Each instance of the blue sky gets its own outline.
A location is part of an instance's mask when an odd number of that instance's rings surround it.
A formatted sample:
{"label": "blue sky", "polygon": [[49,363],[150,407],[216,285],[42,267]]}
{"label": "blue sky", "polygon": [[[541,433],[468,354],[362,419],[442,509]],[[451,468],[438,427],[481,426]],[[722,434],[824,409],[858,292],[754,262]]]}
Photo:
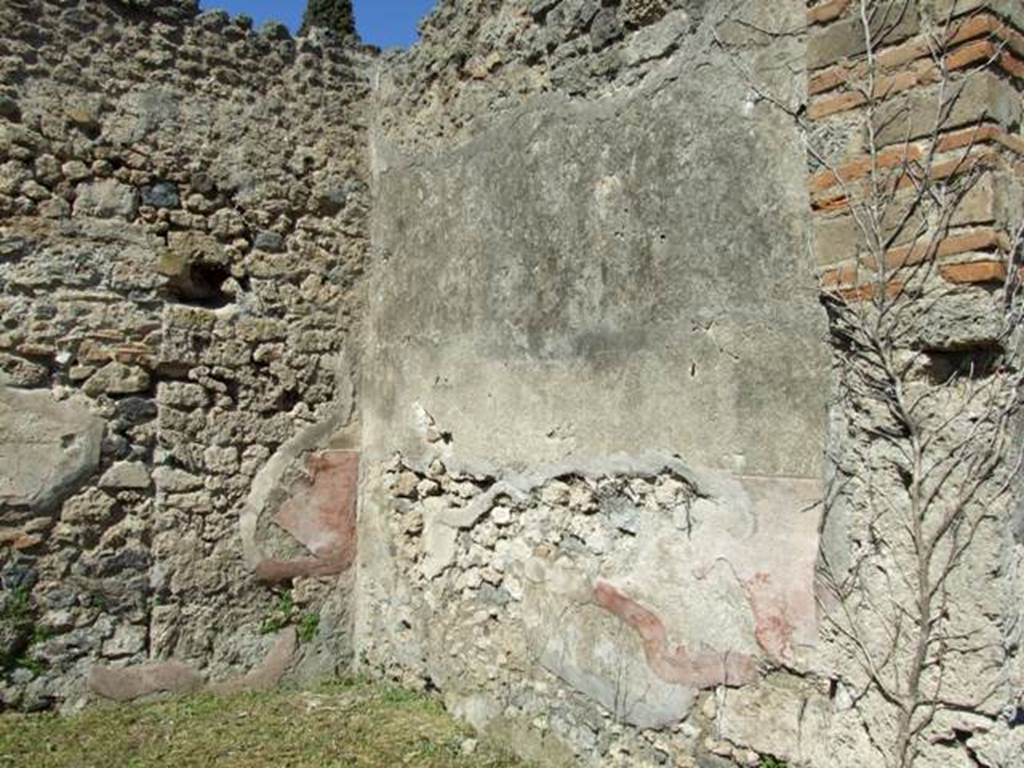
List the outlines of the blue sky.
{"label": "blue sky", "polygon": [[[416,23],[434,7],[436,0],[354,0],[357,28],[364,42],[384,48],[394,46],[408,46],[416,40]],[[253,18],[257,27],[265,21],[274,20],[284,22],[293,32],[298,29],[307,0],[201,0],[202,9],[222,9],[234,14],[245,13]]]}

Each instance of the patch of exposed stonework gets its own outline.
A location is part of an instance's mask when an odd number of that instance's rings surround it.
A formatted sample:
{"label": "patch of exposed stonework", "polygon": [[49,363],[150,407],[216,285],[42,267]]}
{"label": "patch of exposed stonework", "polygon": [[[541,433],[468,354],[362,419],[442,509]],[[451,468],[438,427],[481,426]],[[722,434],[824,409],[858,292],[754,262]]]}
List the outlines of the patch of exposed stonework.
{"label": "patch of exposed stonework", "polygon": [[[391,510],[388,528],[399,578],[388,587],[390,598],[372,607],[371,632],[361,650],[365,662],[405,681],[438,687],[481,728],[502,730],[509,722],[546,722],[541,729],[589,761],[610,752],[600,723],[612,720],[628,724],[622,742],[648,751],[654,731],[671,726],[680,735],[670,754],[691,753],[704,690],[750,685],[759,678],[759,669],[797,662],[808,651],[816,632],[812,581],[818,516],[813,503],[818,485],[776,481],[768,491],[759,479],[733,479],[724,473],[694,471],[675,459],[651,457],[632,459],[622,457],[586,465],[565,464],[499,476],[482,469],[449,469],[441,459],[420,467],[398,459],[382,469],[380,510]],[[775,537],[786,540],[789,549],[781,552]],[[376,588],[367,578],[361,588]]]}
{"label": "patch of exposed stonework", "polygon": [[516,0],[495,4],[480,0],[449,0],[441,3],[421,24],[421,41],[407,53],[394,55],[381,70],[380,113],[382,127],[400,138],[404,147],[436,143],[439,136],[464,139],[498,115],[521,104],[527,97],[552,91],[582,98],[595,98],[619,88],[633,87],[649,76],[657,77],[655,65],[685,46],[697,52],[711,40],[705,27],[697,45],[695,35],[706,13],[707,0],[633,0],[611,3],[594,0]]}

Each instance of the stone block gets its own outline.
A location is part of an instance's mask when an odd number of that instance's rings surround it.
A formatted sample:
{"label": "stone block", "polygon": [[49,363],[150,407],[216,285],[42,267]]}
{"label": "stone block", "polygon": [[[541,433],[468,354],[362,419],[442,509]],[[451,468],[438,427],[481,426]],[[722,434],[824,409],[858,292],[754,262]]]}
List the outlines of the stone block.
{"label": "stone block", "polygon": [[107,106],[101,96],[97,94],[80,93],[71,96],[64,105],[64,113],[70,123],[76,127],[86,132],[95,132],[100,129],[102,116]]}
{"label": "stone block", "polygon": [[126,462],[118,462],[109,468],[102,476],[99,483],[101,488],[114,489],[146,490],[152,486],[152,482],[149,471],[145,464],[138,462]]}
{"label": "stone block", "polygon": [[104,219],[117,219],[132,220],[137,212],[138,196],[136,189],[112,179],[106,179],[95,182],[79,184],[76,190],[76,196],[72,213],[77,217],[88,217]]}
{"label": "stone block", "polygon": [[83,390],[86,394],[95,397],[105,394],[110,395],[124,395],[145,392],[150,388],[150,376],[144,369],[115,362],[111,362],[101,368],[86,381]]}
{"label": "stone block", "polygon": [[64,177],[71,182],[79,182],[88,178],[93,174],[86,164],[78,160],[69,160],[63,164],[61,170]]}
{"label": "stone block", "polygon": [[[190,265],[197,263],[219,265],[227,263],[228,256],[223,246],[214,238],[204,233],[192,231],[170,232],[168,238],[168,249],[175,258],[174,264]],[[166,272],[162,273],[173,276]]]}
{"label": "stone block", "polygon": [[646,26],[630,35],[623,47],[623,62],[628,66],[635,66],[668,55],[679,43],[692,26],[692,21],[688,14],[679,9],[668,14],[659,24]]}
{"label": "stone block", "polygon": [[158,208],[178,208],[180,201],[177,186],[169,182],[159,182],[142,188],[141,195],[143,204]]}
{"label": "stone block", "polygon": [[157,389],[157,401],[160,405],[182,410],[192,410],[206,406],[209,401],[210,395],[201,385],[191,383],[170,381],[171,382],[159,382]]}
{"label": "stone block", "polygon": [[0,386],[5,385],[20,388],[44,387],[48,384],[50,377],[49,370],[44,366],[17,356],[8,354],[0,351]]}
{"label": "stone block", "polygon": [[[864,26],[859,16],[851,14],[826,27],[814,31],[808,43],[807,54],[808,68],[813,70],[846,58],[864,54],[866,50],[866,38]],[[874,14],[871,31],[876,51],[900,41],[916,33],[920,27],[920,18],[916,4],[893,0],[892,2],[880,3]]]}
{"label": "stone block", "polygon": [[92,415],[85,405],[76,400],[56,401],[48,391],[20,391],[0,386],[0,511],[7,507],[25,507],[42,512],[51,511],[82,482],[97,470],[104,427],[102,420]]}
{"label": "stone block", "polygon": [[[958,84],[947,87],[947,98],[952,94],[957,94],[940,125],[944,131],[985,122],[994,122],[1010,130],[1019,124],[1024,107],[1019,92],[1008,82],[990,72],[974,73],[964,82],[962,88]],[[930,135],[935,128],[939,94],[938,87],[912,91],[904,97],[895,98],[880,105],[875,119],[877,143],[882,146]]]}
{"label": "stone block", "polygon": [[159,491],[167,493],[182,493],[198,489],[203,487],[203,478],[188,473],[184,470],[163,466],[159,466],[151,473]]}
{"label": "stone block", "polygon": [[71,208],[67,201],[62,198],[51,198],[40,203],[38,210],[40,216],[52,219],[61,219],[68,218],[71,213]]}
{"label": "stone block", "polygon": [[257,233],[254,242],[254,248],[270,253],[282,253],[285,249],[285,241],[282,235],[276,232],[269,230],[263,230]]}
{"label": "stone block", "polygon": [[134,655],[145,650],[147,631],[145,627],[133,625],[121,625],[116,628],[112,637],[104,641],[102,647],[103,656],[109,658],[116,658]]}
{"label": "stone block", "polygon": [[7,195],[15,195],[18,191],[23,183],[31,177],[29,169],[23,164],[16,160],[10,160],[0,165],[0,194]]}
{"label": "stone block", "polygon": [[238,451],[236,447],[232,446],[225,447],[211,446],[203,452],[204,461],[208,469],[214,472],[224,474],[230,474],[238,470],[239,464]]}
{"label": "stone block", "polygon": [[595,17],[591,25],[590,34],[592,45],[595,50],[602,48],[622,37],[624,28],[615,8],[602,8]]}

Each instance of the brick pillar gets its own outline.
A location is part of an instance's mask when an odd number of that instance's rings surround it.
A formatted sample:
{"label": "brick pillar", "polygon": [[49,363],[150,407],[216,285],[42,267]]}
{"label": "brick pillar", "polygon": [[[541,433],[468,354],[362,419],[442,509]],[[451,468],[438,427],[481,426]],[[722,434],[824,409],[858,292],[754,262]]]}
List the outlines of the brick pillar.
{"label": "brick pillar", "polygon": [[[822,293],[832,319],[835,389],[830,413],[829,478],[819,573],[822,602],[821,666],[837,701],[831,726],[834,743],[852,744],[836,765],[894,764],[927,767],[960,764],[1019,765],[1024,749],[1024,623],[1024,535],[1013,494],[1020,439],[1011,437],[1019,415],[994,400],[980,406],[970,393],[1007,386],[1017,403],[1020,357],[1003,287],[1016,260],[1014,236],[1024,220],[1020,179],[1024,170],[1021,120],[1024,109],[1024,4],[1019,0],[930,0],[872,2],[875,68],[869,68],[861,0],[808,1],[808,141],[812,153],[809,192]],[[915,177],[940,181],[931,189],[956,205],[915,208]],[[853,214],[891,193],[891,203],[867,233]],[[992,462],[972,464],[966,450],[984,450],[989,434],[1011,435],[992,448]],[[885,348],[866,330],[883,322],[895,329]],[[963,510],[954,533],[929,544],[955,510]],[[951,479],[930,495],[948,466]],[[958,553],[946,578],[947,551]]]}
{"label": "brick pillar", "polygon": [[[948,35],[945,61],[950,73],[946,93],[963,88],[944,121],[931,173],[940,177],[976,169],[980,179],[963,201],[938,251],[938,274],[953,284],[984,284],[1003,280],[1011,223],[1020,219],[1019,195],[1011,177],[1021,172],[1024,140],[1019,133],[1022,111],[1021,87],[1024,80],[1024,7],[1018,0],[920,0],[915,3],[875,3],[878,65],[875,85],[878,162],[882,168],[898,166],[906,158],[924,158],[929,151],[942,77],[930,53],[930,44]],[[824,288],[840,288],[847,297],[864,295],[865,289],[851,267],[862,237],[850,212],[848,193],[861,194],[872,164],[867,148],[864,84],[866,73],[865,37],[860,0],[827,0],[808,3],[809,119],[813,125],[812,140],[825,149],[829,167],[816,166],[809,181],[816,245]],[[916,259],[911,243],[917,230],[910,226],[886,253],[887,262],[894,266]]]}

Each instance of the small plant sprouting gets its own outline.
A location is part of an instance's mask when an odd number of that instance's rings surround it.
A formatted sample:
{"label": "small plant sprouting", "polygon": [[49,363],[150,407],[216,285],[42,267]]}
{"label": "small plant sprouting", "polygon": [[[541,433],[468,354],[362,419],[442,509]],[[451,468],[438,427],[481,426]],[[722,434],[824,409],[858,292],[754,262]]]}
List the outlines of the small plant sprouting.
{"label": "small plant sprouting", "polygon": [[306,612],[301,617],[298,623],[297,632],[300,642],[307,644],[311,642],[316,638],[319,628],[319,623],[320,619],[319,614],[312,612]]}
{"label": "small plant sprouting", "polygon": [[49,669],[49,664],[44,660],[33,656],[23,655],[13,660],[13,667],[25,670],[31,673],[34,677],[38,677]]}
{"label": "small plant sprouting", "polygon": [[273,634],[294,623],[296,608],[290,592],[283,592],[263,620],[260,630],[262,634]]}
{"label": "small plant sprouting", "polygon": [[299,642],[308,643],[314,640],[319,630],[319,614],[312,611],[300,611],[293,598],[291,592],[284,592],[278,598],[276,602],[263,619],[260,629],[261,634],[274,634],[289,626],[295,625]]}
{"label": "small plant sprouting", "polygon": [[0,671],[8,673],[15,669],[24,669],[37,676],[47,669],[47,664],[27,653],[31,646],[44,641],[49,637],[48,631],[35,623],[36,615],[30,591],[27,587],[19,587],[4,594],[0,606],[0,629],[12,639],[6,649],[0,656]]}
{"label": "small plant sprouting", "polygon": [[91,606],[103,612],[109,612],[111,608],[110,601],[106,595],[100,592],[95,592],[89,595]]}
{"label": "small plant sprouting", "polygon": [[37,624],[33,629],[31,644],[34,645],[43,643],[55,636],[53,630],[48,627]]}
{"label": "small plant sprouting", "polygon": [[0,621],[12,624],[18,624],[31,621],[33,617],[30,593],[26,587],[20,587],[10,592],[3,602],[3,606],[0,612]]}

